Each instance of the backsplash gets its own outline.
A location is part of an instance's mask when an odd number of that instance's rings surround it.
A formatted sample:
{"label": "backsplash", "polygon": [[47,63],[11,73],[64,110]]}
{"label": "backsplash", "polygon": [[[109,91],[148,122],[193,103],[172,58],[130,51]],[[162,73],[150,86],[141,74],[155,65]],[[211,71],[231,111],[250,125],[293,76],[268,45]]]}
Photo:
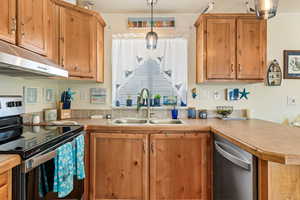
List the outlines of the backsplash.
{"label": "backsplash", "polygon": [[[72,118],[77,119],[84,119],[89,118],[94,115],[101,115],[104,119],[107,114],[111,114],[113,119],[122,118],[146,118],[147,116],[147,110],[143,108],[138,112],[137,113],[136,109],[129,108],[122,108],[118,109],[114,109],[94,110],[72,110]],[[160,108],[156,109],[155,108],[151,110],[151,113],[153,113],[152,118],[162,119],[166,119],[171,118],[171,109]],[[246,115],[246,111],[244,110],[234,110],[234,112],[229,116],[232,117],[245,117]],[[184,119],[188,118],[187,117],[187,109],[179,109],[179,118]],[[210,118],[214,118],[218,116],[215,110],[208,110],[208,117]],[[199,110],[197,110],[197,117],[198,119],[198,114]]]}
{"label": "backsplash", "polygon": [[[32,103],[27,103],[27,101],[25,101],[25,112],[28,113],[39,112],[43,111],[43,109],[51,108],[55,108],[56,106],[56,101],[57,93],[59,90],[59,86],[57,80],[45,79],[39,79],[33,80],[29,78],[25,79],[26,78],[19,78],[7,76],[0,75],[0,95],[11,95],[13,96],[18,95],[23,96],[24,94],[24,87],[27,88],[31,88],[36,89],[37,93],[36,100],[36,102]],[[45,99],[46,89],[50,89],[53,90],[56,96],[54,101],[48,101]],[[35,101],[35,98],[30,98],[29,102],[30,101]]]}

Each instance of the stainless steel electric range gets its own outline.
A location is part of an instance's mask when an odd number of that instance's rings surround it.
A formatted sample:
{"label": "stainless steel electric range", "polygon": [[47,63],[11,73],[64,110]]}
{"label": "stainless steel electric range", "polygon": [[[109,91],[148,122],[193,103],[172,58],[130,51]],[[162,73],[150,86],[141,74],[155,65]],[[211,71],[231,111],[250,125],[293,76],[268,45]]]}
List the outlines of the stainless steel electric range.
{"label": "stainless steel electric range", "polygon": [[[43,196],[41,196],[39,191],[40,177],[40,166],[54,159],[56,155],[56,149],[65,143],[73,141],[78,136],[84,134],[83,127],[81,126],[27,126],[23,125],[21,116],[24,112],[23,98],[19,96],[0,96],[0,154],[19,154],[22,160],[22,164],[13,169],[13,200],[21,200],[58,199],[55,193],[49,192]],[[62,199],[81,199],[84,193],[83,186],[83,182],[75,179],[73,192],[68,196]],[[50,169],[45,169],[50,173],[51,173]]]}

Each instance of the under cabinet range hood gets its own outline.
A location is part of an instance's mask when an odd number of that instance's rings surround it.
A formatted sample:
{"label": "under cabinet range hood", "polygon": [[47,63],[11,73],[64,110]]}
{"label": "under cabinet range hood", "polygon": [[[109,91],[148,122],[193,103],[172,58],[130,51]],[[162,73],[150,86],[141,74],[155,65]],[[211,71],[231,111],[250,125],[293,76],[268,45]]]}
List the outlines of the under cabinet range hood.
{"label": "under cabinet range hood", "polygon": [[48,77],[63,77],[68,78],[68,71],[62,69],[57,65],[48,59],[44,57],[24,49],[4,42],[0,41],[0,75],[4,75],[22,77],[41,77],[39,78]]}

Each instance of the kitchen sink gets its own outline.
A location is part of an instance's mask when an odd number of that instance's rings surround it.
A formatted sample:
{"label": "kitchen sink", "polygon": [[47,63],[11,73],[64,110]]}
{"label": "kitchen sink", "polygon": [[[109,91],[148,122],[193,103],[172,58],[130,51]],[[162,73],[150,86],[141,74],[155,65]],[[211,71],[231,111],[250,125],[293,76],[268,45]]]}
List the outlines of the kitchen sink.
{"label": "kitchen sink", "polygon": [[149,122],[150,124],[165,125],[179,124],[183,124],[183,121],[179,120],[150,120]]}
{"label": "kitchen sink", "polygon": [[124,125],[129,124],[146,124],[148,121],[145,119],[117,119],[112,122],[115,124],[126,124]]}
{"label": "kitchen sink", "polygon": [[136,124],[141,124],[164,125],[170,125],[183,124],[183,121],[179,120],[174,120],[168,119],[170,120],[158,119],[154,119],[147,121],[149,120],[143,119],[117,119],[112,122],[115,124],[125,125]]}

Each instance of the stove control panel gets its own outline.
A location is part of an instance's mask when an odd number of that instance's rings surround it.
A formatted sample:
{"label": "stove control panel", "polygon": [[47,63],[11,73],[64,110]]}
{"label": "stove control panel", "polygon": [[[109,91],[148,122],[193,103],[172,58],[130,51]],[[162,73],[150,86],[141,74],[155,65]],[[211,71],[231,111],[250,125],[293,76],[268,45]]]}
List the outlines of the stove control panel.
{"label": "stove control panel", "polygon": [[21,96],[0,96],[0,117],[5,117],[17,115],[23,114],[25,110],[24,109],[23,97]]}

